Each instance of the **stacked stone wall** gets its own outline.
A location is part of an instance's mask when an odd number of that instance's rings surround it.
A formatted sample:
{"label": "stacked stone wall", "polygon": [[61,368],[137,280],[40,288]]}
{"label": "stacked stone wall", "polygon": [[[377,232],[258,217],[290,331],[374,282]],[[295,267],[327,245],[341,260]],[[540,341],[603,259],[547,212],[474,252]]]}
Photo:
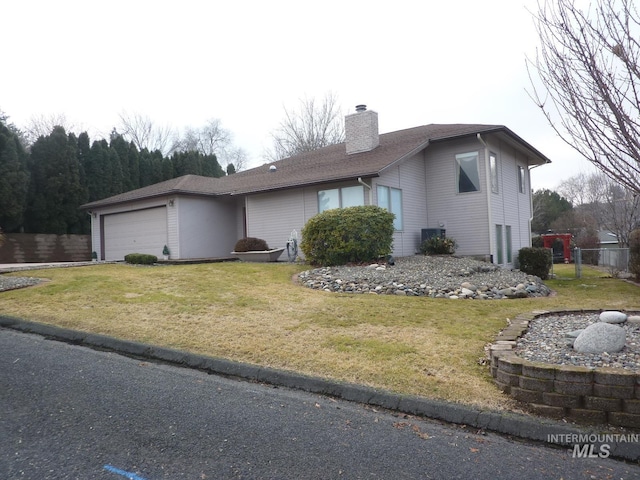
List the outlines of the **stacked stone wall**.
{"label": "stacked stone wall", "polygon": [[497,336],[490,348],[490,366],[492,375],[500,389],[518,400],[527,404],[532,412],[549,417],[571,419],[581,423],[600,424],[608,423],[612,425],[634,428],[640,428],[640,373],[624,369],[575,367],[532,362],[519,357],[515,353],[518,338],[526,333],[530,322],[539,316],[554,313],[594,313],[594,311],[579,311],[545,312],[540,311],[520,315],[504,330]]}

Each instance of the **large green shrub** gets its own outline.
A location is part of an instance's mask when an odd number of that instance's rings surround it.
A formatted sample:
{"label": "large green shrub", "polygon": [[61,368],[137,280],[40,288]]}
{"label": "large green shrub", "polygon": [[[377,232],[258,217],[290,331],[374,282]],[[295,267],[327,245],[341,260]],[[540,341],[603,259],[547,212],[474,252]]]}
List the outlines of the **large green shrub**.
{"label": "large green shrub", "polygon": [[238,240],[234,248],[235,252],[264,251],[269,250],[268,244],[265,240],[253,237],[246,237]]}
{"label": "large green shrub", "polygon": [[308,262],[314,265],[330,266],[374,261],[391,253],[394,229],[393,222],[395,215],[377,206],[357,206],[345,208],[327,210],[309,219],[302,231],[302,240],[300,247]]}
{"label": "large green shrub", "polygon": [[449,255],[454,254],[457,244],[455,240],[451,238],[436,236],[432,236],[420,244],[420,252],[425,255]]}
{"label": "large green shrub", "polygon": [[157,257],[153,255],[147,254],[133,253],[125,256],[125,262],[132,264],[136,264],[151,265],[157,262]]}
{"label": "large green shrub", "polygon": [[637,229],[630,233],[629,242],[629,264],[630,272],[634,274],[636,278],[636,281],[640,281],[640,229]]}
{"label": "large green shrub", "polygon": [[531,275],[537,276],[543,280],[547,279],[552,265],[552,255],[551,250],[545,248],[535,247],[526,247],[519,250],[518,261],[521,271]]}

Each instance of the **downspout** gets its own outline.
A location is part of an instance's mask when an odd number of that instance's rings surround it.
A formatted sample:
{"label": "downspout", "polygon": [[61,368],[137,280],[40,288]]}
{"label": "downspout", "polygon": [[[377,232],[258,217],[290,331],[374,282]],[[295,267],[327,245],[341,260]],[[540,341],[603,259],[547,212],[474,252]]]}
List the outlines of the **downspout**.
{"label": "downspout", "polygon": [[358,182],[369,189],[369,205],[372,205],[372,186],[368,185],[367,183],[363,181],[361,177],[358,177],[357,180]]}
{"label": "downspout", "polygon": [[484,146],[485,168],[486,183],[485,187],[487,194],[487,207],[488,219],[489,241],[489,249],[491,257],[493,258],[493,254],[492,252],[494,244],[495,239],[494,230],[492,222],[491,192],[491,187],[490,182],[491,182],[489,162],[488,159],[488,146],[482,138],[480,134],[481,133],[477,133],[477,138],[480,143]]}

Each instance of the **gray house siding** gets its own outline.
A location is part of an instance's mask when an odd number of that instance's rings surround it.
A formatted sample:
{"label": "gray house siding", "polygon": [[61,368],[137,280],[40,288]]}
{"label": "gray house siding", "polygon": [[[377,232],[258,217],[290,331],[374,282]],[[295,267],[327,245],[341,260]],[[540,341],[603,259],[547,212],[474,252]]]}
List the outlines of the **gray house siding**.
{"label": "gray house siding", "polygon": [[[182,196],[176,199],[175,204],[176,208],[169,207],[169,213],[173,210],[178,211],[177,220],[174,227],[171,221],[171,212],[169,216],[169,238],[171,243],[172,230],[179,239],[179,246],[175,251],[179,253],[179,258],[199,258],[228,257],[237,239],[234,230],[225,226],[234,224],[236,213],[235,203],[218,199]],[[170,244],[172,255],[174,251]]]}
{"label": "gray house siding", "polygon": [[[494,263],[498,263],[498,246],[495,231],[497,225],[502,227],[502,265],[511,266],[520,249],[524,247],[530,246],[530,235],[529,220],[531,215],[530,202],[530,188],[528,166],[528,159],[506,142],[494,141],[490,138],[487,142],[489,151],[496,154],[498,161],[498,178],[499,190],[498,194],[492,193],[490,206],[491,212],[491,224],[494,231],[493,242],[491,246],[491,252],[494,259]],[[518,174],[518,167],[523,167],[525,174],[524,193],[519,192]],[[507,256],[508,247],[507,242],[507,225],[511,230],[511,262]]]}
{"label": "gray house siding", "polygon": [[[476,138],[454,143],[450,142],[431,145],[426,152],[426,185],[428,216],[428,228],[445,228],[447,237],[454,238],[458,245],[456,254],[475,256],[487,256],[491,251],[486,187],[487,183],[484,148]],[[478,162],[480,191],[465,193],[458,193],[455,155],[470,152],[478,152]]]}
{"label": "gray house siding", "polygon": [[246,202],[247,236],[264,239],[271,249],[285,247],[290,234],[294,229],[300,232],[305,222],[305,196],[302,188],[248,196]]}
{"label": "gray house siding", "polygon": [[424,151],[418,154],[394,167],[384,171],[379,178],[375,178],[373,182],[373,193],[375,200],[375,204],[378,204],[377,195],[377,185],[400,189],[402,193],[402,229],[394,233],[393,252],[394,256],[409,256],[414,254],[418,251],[422,228],[427,228],[427,209],[426,186],[425,180],[426,170],[424,158]]}

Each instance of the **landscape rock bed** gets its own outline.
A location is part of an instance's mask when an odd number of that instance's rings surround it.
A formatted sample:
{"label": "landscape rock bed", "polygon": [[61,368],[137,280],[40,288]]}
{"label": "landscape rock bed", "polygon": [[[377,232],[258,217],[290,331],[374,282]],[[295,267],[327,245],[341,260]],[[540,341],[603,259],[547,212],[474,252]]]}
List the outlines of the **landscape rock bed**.
{"label": "landscape rock bed", "polygon": [[550,295],[551,291],[539,278],[516,270],[505,269],[493,264],[463,257],[445,256],[429,256],[418,255],[410,257],[403,257],[396,259],[393,265],[385,263],[362,266],[345,266],[317,268],[303,272],[298,276],[300,281],[305,287],[331,292],[362,294],[400,295],[411,296],[426,296],[434,298],[463,299],[478,299],[483,300],[513,298],[542,297]]}
{"label": "landscape rock bed", "polygon": [[1,276],[0,274],[0,292],[10,290],[32,286],[39,284],[42,280],[38,278],[30,277],[17,277]]}
{"label": "landscape rock bed", "polygon": [[[627,322],[628,343],[619,354],[589,354],[582,356],[571,348],[565,335],[597,320],[601,312],[592,310],[551,312],[541,310],[519,315],[497,336],[493,344],[488,347],[491,373],[500,389],[515,399],[527,404],[532,412],[549,417],[568,418],[582,423],[603,424],[640,429],[640,372],[637,355],[638,333],[635,322]],[[638,317],[638,312],[625,312],[631,316]],[[530,329],[533,333],[525,340]]]}
{"label": "landscape rock bed", "polygon": [[586,313],[552,314],[538,317],[531,321],[526,332],[517,340],[515,354],[524,359],[534,362],[542,362],[551,364],[572,366],[618,368],[640,371],[640,323],[632,322],[626,322],[620,326],[626,331],[626,342],[623,350],[615,353],[605,352],[600,354],[588,353],[578,353],[571,345],[571,339],[567,337],[568,333],[584,329],[588,326],[598,322],[599,312]]}

